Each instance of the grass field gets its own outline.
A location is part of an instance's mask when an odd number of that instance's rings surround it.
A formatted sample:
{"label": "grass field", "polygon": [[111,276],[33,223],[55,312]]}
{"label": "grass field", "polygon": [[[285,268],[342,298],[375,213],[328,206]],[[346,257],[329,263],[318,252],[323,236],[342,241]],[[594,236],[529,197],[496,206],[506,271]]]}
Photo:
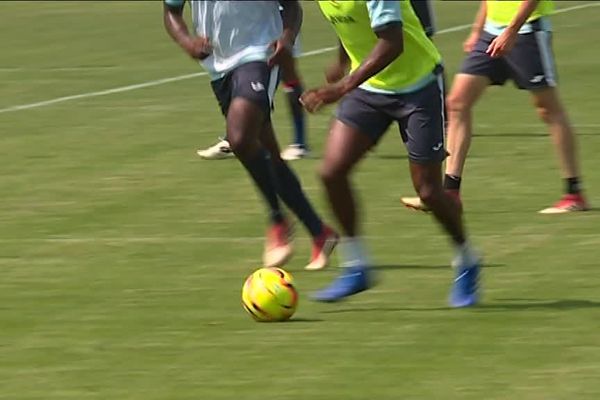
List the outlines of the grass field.
{"label": "grass field", "polygon": [[[309,250],[306,232],[298,231],[297,254],[288,268],[296,277],[303,298],[294,321],[282,324],[253,323],[240,306],[240,289],[245,276],[260,264],[265,211],[243,170],[235,161],[204,162],[195,155],[195,149],[211,144],[224,127],[205,76],[110,94],[80,98],[18,110],[12,107],[201,72],[163,33],[160,2],[2,2],[0,85],[0,396],[2,400],[163,399],[324,400],[335,399],[487,399],[534,400],[600,398],[600,213],[543,217],[535,212],[557,200],[563,188],[552,147],[525,94],[508,87],[492,89],[477,110],[477,131],[463,186],[470,233],[486,257],[484,304],[472,310],[446,309],[446,297],[452,276],[448,241],[428,216],[404,210],[398,197],[411,192],[405,151],[395,132],[390,132],[374,154],[359,167],[354,180],[361,191],[366,219],[364,229],[380,271],[380,286],[338,306],[310,303],[307,294],[329,281],[337,272],[335,268],[317,274],[302,271]],[[598,28],[600,9],[591,2],[558,2],[558,8],[588,5],[554,16],[555,42],[563,95],[579,135],[585,182],[591,204],[600,204],[600,117],[597,110],[600,99]],[[334,45],[334,37],[312,2],[305,4],[304,50],[311,51]],[[440,30],[470,23],[476,8],[475,2],[435,2]],[[294,164],[316,206],[330,218],[315,171],[319,162],[317,158]],[[459,64],[465,29],[442,33],[436,39],[452,75]],[[325,52],[301,59],[300,66],[308,85],[317,85],[332,54]],[[329,112],[310,118],[310,140],[318,156],[327,130]],[[273,117],[283,144],[292,130],[284,100]]]}

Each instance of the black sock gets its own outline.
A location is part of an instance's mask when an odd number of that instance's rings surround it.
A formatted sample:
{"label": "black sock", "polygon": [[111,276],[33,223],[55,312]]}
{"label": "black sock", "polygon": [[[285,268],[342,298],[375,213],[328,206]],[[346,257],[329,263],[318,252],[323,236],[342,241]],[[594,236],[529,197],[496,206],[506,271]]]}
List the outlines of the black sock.
{"label": "black sock", "polygon": [[320,235],[323,230],[323,225],[321,220],[314,210],[311,204],[305,195],[298,179],[292,170],[283,162],[275,162],[275,170],[278,181],[278,192],[279,196],[284,202],[295,214],[305,226],[313,237]]}
{"label": "black sock", "polygon": [[284,216],[279,203],[277,195],[277,184],[270,157],[266,151],[262,149],[253,157],[245,161],[241,161],[244,166],[252,178],[265,200],[269,209],[269,218],[272,223],[278,223],[284,221]]}
{"label": "black sock", "polygon": [[581,183],[579,177],[573,177],[565,179],[566,185],[566,193],[571,194],[579,194],[581,191]]}
{"label": "black sock", "polygon": [[291,113],[293,118],[294,132],[293,142],[305,148],[307,148],[305,126],[305,116],[303,107],[299,100],[304,90],[299,82],[292,82],[284,85],[287,95]]}
{"label": "black sock", "polygon": [[457,176],[451,175],[446,174],[444,177],[444,181],[443,183],[444,189],[449,190],[460,190],[461,181],[461,177]]}

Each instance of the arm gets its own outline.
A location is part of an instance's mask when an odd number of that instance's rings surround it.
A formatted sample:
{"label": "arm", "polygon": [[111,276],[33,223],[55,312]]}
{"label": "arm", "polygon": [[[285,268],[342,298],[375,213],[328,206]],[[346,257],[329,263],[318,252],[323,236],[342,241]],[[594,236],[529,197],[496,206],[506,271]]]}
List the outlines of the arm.
{"label": "arm", "polygon": [[327,83],[335,83],[340,81],[347,73],[349,69],[350,65],[350,60],[348,55],[346,51],[341,42],[338,39],[338,54],[337,58],[327,69],[325,74]]}
{"label": "arm", "polygon": [[528,20],[531,15],[535,10],[538,4],[539,0],[524,0],[521,4],[519,10],[517,14],[513,19],[507,28],[513,31],[518,33],[518,32],[523,25]]}
{"label": "arm", "polygon": [[482,0],[480,4],[480,7],[477,14],[474,22],[472,26],[472,30],[471,33],[479,35],[482,31],[484,27],[487,16],[487,5],[486,0]]}
{"label": "arm", "polygon": [[[310,112],[318,111],[322,105],[334,103],[346,94],[360,85],[384,69],[403,53],[404,47],[403,33],[400,4],[398,1],[366,1],[371,21],[371,26],[378,39],[371,51],[354,71],[336,83],[329,84],[319,89],[307,91],[301,99],[306,109]],[[345,51],[338,53],[338,60],[347,63]]]}
{"label": "arm", "polygon": [[268,66],[280,65],[284,69],[290,71],[293,67],[293,57],[291,55],[295,40],[299,33],[302,23],[303,13],[300,4],[297,0],[278,0],[282,10],[281,13],[283,26],[283,30],[279,39],[271,44],[271,48],[273,49],[273,53],[268,61]]}
{"label": "arm", "polygon": [[463,44],[463,50],[468,53],[472,51],[476,44],[483,30],[487,16],[487,5],[486,0],[481,0],[480,7],[477,14],[474,22],[472,26],[472,29],[470,34]]}
{"label": "arm", "polygon": [[400,56],[403,51],[403,33],[401,23],[392,23],[376,31],[378,39],[376,44],[368,56],[363,61],[357,69],[340,81],[343,95],[356,88],[391,64],[394,60]]}
{"label": "arm", "polygon": [[286,40],[292,47],[299,33],[303,19],[303,12],[299,2],[296,0],[279,0],[282,10],[281,14],[282,16],[283,27],[282,40]]}
{"label": "arm", "polygon": [[531,15],[536,8],[539,0],[523,0],[517,13],[517,14],[501,35],[495,38],[488,48],[487,53],[494,57],[501,57],[511,50],[518,37],[519,30]]}
{"label": "arm", "polygon": [[204,59],[210,55],[211,50],[208,38],[198,37],[192,37],[189,32],[188,28],[183,16],[184,1],[164,1],[163,21],[165,28],[173,40],[185,51],[193,58]]}

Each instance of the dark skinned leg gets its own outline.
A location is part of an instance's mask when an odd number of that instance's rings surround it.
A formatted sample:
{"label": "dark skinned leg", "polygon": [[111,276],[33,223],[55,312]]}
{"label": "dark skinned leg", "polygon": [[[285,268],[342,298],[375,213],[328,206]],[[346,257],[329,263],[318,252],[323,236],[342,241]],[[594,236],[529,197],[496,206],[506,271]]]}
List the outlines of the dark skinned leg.
{"label": "dark skinned leg", "polygon": [[373,145],[372,140],[367,136],[356,129],[336,119],[332,124],[327,141],[324,159],[320,171],[320,176],[324,185],[332,209],[346,236],[354,237],[358,234],[357,220],[357,203],[350,184],[349,175],[352,169],[363,157]]}
{"label": "dark skinned leg", "polygon": [[269,151],[273,167],[277,181],[277,191],[280,198],[289,207],[305,226],[313,237],[319,236],[323,231],[323,226],[322,222],[304,193],[302,189],[300,181],[285,161],[281,159],[279,146],[275,136],[271,121],[267,121],[262,130],[260,138],[262,145]]}
{"label": "dark skinned leg", "polygon": [[267,151],[260,142],[260,138],[266,118],[260,107],[248,99],[237,97],[232,100],[227,113],[227,137],[233,151],[249,173],[265,200],[269,208],[271,222],[278,223],[284,220],[283,213],[280,207],[277,195],[276,177]]}
{"label": "dark skinned leg", "polygon": [[420,198],[429,208],[437,220],[451,237],[454,243],[459,246],[465,243],[465,235],[461,212],[458,204],[449,197],[445,192],[442,185],[442,164],[438,162],[426,163],[418,163],[410,161],[410,172],[414,187]]}

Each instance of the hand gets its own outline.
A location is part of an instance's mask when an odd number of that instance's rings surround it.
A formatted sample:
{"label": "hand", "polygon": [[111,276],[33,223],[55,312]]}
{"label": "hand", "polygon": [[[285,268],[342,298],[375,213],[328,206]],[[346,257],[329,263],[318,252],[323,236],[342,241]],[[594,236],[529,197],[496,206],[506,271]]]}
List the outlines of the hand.
{"label": "hand", "polygon": [[512,30],[514,29],[507,28],[498,36],[491,43],[486,51],[487,54],[494,58],[502,57],[511,51],[518,37],[518,31]]}
{"label": "hand", "polygon": [[463,48],[464,52],[469,53],[473,50],[480,37],[480,33],[478,32],[472,32],[469,36],[463,43]]}
{"label": "hand", "polygon": [[209,56],[212,52],[212,47],[208,38],[199,36],[195,36],[197,37],[192,37],[184,43],[183,48],[192,58],[196,59],[203,60]]}
{"label": "hand", "polygon": [[322,107],[323,103],[319,97],[317,93],[319,89],[312,89],[307,91],[302,94],[299,100],[300,102],[308,112],[312,113],[316,112]]}
{"label": "hand", "polygon": [[317,89],[313,89],[306,92],[301,96],[300,101],[307,111],[313,113],[318,111],[325,105],[335,103],[345,95],[346,91],[341,83],[329,84]]}
{"label": "hand", "polygon": [[271,55],[267,62],[269,67],[273,67],[275,65],[289,66],[290,63],[293,63],[292,51],[293,45],[290,41],[283,38],[281,38],[271,43],[272,54]]}
{"label": "hand", "polygon": [[347,67],[338,62],[335,62],[326,69],[325,74],[326,79],[327,83],[334,83],[338,82],[346,75]]}

